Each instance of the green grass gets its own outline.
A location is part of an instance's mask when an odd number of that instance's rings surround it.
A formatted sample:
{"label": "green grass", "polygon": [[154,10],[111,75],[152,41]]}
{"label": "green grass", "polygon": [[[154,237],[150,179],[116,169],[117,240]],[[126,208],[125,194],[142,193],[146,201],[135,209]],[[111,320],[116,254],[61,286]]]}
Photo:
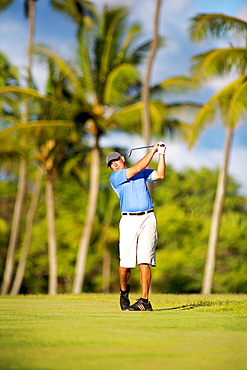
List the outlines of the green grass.
{"label": "green grass", "polygon": [[[69,369],[112,369],[125,369],[130,370],[146,369],[191,369],[210,370],[214,369],[235,370],[247,369],[247,295],[214,295],[210,296],[194,295],[179,295],[151,294],[154,312],[123,312],[119,310],[118,294],[83,294],[78,296],[66,295],[59,295],[55,297],[39,296],[0,297],[0,370],[16,369]],[[139,297],[131,293],[132,301]]]}

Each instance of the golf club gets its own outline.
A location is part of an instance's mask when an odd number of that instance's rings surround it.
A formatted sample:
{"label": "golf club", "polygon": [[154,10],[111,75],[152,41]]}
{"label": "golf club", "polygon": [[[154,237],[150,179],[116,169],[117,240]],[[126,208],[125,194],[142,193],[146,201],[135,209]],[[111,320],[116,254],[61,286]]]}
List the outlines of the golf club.
{"label": "golf club", "polygon": [[128,156],[129,158],[131,155],[133,150],[137,150],[147,148],[153,147],[153,145],[148,145],[150,146],[146,146],[133,148],[129,151]]}

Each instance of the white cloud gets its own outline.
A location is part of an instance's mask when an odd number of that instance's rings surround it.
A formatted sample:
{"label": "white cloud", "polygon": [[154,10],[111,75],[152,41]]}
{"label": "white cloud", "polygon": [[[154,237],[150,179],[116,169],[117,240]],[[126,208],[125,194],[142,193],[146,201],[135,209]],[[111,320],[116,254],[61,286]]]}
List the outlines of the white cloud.
{"label": "white cloud", "polygon": [[214,78],[209,81],[208,81],[206,86],[210,88],[216,92],[217,91],[219,91],[238,78],[238,77],[240,77],[235,74],[232,74],[227,76]]}

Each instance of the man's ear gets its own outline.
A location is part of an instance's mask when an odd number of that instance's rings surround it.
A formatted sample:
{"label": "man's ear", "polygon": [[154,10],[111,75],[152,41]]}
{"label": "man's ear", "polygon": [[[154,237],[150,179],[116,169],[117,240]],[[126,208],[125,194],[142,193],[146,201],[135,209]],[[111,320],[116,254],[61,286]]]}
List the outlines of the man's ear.
{"label": "man's ear", "polygon": [[125,161],[125,157],[123,156],[119,157],[123,160],[124,163]]}

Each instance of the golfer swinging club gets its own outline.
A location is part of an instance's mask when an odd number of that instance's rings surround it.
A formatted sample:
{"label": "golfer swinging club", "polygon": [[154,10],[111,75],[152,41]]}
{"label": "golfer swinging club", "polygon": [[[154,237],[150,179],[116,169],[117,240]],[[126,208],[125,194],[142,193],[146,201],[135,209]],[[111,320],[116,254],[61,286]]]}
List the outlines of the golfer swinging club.
{"label": "golfer swinging club", "polygon": [[[120,262],[119,272],[120,284],[120,306],[122,310],[133,311],[153,311],[152,306],[148,299],[151,280],[151,270],[150,266],[156,266],[155,250],[157,242],[156,219],[154,212],[152,199],[146,185],[146,181],[154,182],[165,177],[166,168],[165,157],[165,152],[166,148],[164,142],[157,142],[147,154],[133,166],[128,169],[125,163],[125,157],[117,152],[113,152],[106,156],[106,162],[113,172],[110,177],[110,183],[120,200],[120,208],[122,216],[119,224],[120,232],[119,248]],[[141,298],[131,305],[129,298],[130,286],[128,282],[131,273],[131,269],[136,267],[137,264],[140,269],[140,281],[142,292]],[[147,169],[156,151],[159,155],[157,170]]]}

